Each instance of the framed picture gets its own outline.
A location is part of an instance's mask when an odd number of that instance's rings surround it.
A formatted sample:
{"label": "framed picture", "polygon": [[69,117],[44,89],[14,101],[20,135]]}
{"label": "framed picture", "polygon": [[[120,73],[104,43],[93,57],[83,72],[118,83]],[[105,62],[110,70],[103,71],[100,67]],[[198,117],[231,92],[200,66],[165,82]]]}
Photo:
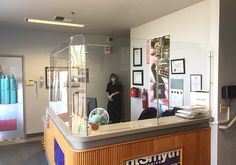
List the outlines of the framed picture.
{"label": "framed picture", "polygon": [[53,86],[50,84],[48,83],[53,82],[49,80],[51,79],[52,80],[54,69],[55,68],[45,67],[45,86],[47,90],[50,86],[51,87]]}
{"label": "framed picture", "polygon": [[202,75],[200,74],[191,74],[190,77],[190,91],[192,92],[197,91],[201,91],[202,89]]}
{"label": "framed picture", "polygon": [[141,85],[142,87],[143,83],[143,70],[133,70],[133,77],[132,75],[133,79],[133,85]]}
{"label": "framed picture", "polygon": [[171,73],[174,74],[185,74],[185,59],[173,59],[175,60],[171,60]]}
{"label": "framed picture", "polygon": [[133,48],[133,66],[142,66],[142,48]]}

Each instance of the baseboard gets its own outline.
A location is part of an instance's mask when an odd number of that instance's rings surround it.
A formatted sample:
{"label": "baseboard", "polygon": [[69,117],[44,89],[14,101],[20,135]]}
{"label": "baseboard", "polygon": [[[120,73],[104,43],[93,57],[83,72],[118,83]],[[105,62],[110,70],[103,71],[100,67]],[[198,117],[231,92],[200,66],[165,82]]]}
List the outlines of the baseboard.
{"label": "baseboard", "polygon": [[24,143],[30,142],[39,141],[41,140],[44,134],[45,133],[42,132],[38,133],[28,134],[25,136],[26,138],[8,139],[9,140],[0,141],[0,146],[15,144]]}
{"label": "baseboard", "polygon": [[41,137],[45,135],[44,134],[43,132],[40,132],[38,133],[26,134],[26,139],[31,138],[37,137]]}

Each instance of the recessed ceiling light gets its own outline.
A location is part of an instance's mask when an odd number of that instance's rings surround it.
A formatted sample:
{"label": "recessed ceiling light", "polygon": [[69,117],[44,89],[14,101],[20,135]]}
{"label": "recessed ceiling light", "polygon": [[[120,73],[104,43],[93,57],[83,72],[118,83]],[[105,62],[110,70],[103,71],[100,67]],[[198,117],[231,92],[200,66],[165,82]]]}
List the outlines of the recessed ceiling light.
{"label": "recessed ceiling light", "polygon": [[26,18],[25,22],[26,20],[26,22],[35,23],[43,24],[56,25],[65,26],[78,27],[82,27],[86,26],[82,24],[70,23],[63,22],[53,21],[44,20],[36,19]]}

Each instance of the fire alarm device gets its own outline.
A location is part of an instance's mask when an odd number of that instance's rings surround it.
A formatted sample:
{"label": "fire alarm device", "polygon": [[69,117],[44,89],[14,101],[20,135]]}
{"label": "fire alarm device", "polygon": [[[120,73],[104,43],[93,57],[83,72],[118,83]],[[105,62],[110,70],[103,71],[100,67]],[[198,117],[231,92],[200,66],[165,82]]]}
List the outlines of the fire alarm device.
{"label": "fire alarm device", "polygon": [[139,89],[134,87],[133,86],[130,90],[130,96],[134,98],[140,97],[139,96]]}

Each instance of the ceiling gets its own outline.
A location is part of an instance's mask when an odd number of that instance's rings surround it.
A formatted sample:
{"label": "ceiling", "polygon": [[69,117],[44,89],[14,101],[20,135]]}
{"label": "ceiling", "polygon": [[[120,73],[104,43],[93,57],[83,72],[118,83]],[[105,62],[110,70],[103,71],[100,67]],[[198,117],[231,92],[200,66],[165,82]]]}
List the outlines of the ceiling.
{"label": "ceiling", "polygon": [[[203,0],[0,0],[0,27],[11,27],[31,29],[36,29],[57,31],[81,33],[114,35],[119,36],[129,36],[129,29],[153,20],[201,1]],[[70,17],[72,11],[75,12],[73,20],[73,23],[81,23],[87,25],[83,28],[78,28],[43,25],[28,23],[24,22],[26,17],[40,19],[52,20],[56,16],[65,16]]]}

